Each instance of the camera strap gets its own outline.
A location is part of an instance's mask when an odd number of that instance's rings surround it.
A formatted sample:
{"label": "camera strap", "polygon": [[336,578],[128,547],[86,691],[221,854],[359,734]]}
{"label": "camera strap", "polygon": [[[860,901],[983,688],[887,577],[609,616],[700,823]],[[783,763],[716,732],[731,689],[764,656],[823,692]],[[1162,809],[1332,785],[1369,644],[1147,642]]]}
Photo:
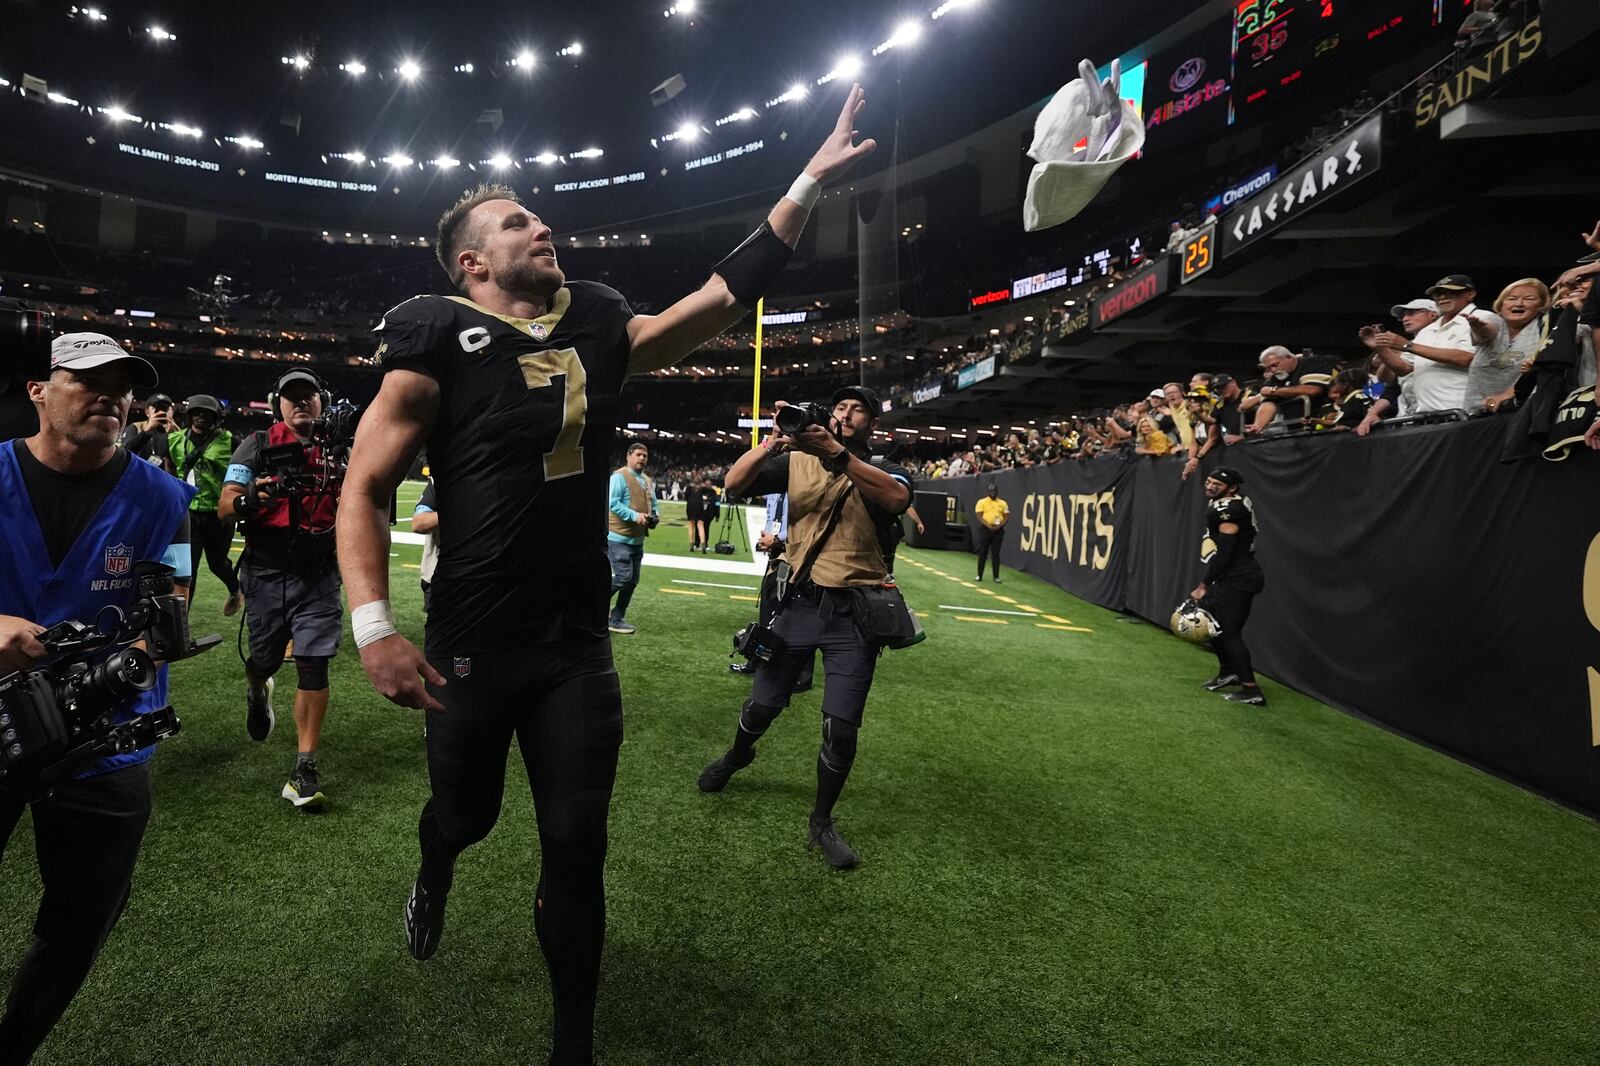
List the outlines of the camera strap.
{"label": "camera strap", "polygon": [[184,468],[178,479],[186,482],[219,430],[215,428],[203,438],[197,441],[192,435],[186,433],[191,447],[191,452],[185,461]]}
{"label": "camera strap", "polygon": [[[854,491],[855,486],[851,483],[835,501],[820,534],[809,547],[805,557],[798,566],[791,569],[786,573],[780,569],[778,576],[777,597],[780,607],[787,602],[790,591],[803,582],[828,538],[837,526],[847,499]],[[786,561],[779,565],[786,566]]]}

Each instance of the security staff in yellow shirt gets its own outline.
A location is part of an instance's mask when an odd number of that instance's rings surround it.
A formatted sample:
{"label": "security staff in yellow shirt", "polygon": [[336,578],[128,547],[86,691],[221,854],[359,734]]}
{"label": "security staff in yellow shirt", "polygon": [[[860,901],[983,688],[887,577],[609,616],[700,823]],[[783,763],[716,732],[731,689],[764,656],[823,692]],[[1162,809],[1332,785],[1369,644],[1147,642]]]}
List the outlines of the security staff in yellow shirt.
{"label": "security staff in yellow shirt", "polygon": [[974,508],[979,521],[978,564],[977,581],[981,582],[986,559],[992,555],[993,583],[1000,583],[1000,555],[1004,528],[1009,520],[1009,508],[1006,502],[999,497],[996,485],[992,482],[987,485],[988,496],[978,500]]}

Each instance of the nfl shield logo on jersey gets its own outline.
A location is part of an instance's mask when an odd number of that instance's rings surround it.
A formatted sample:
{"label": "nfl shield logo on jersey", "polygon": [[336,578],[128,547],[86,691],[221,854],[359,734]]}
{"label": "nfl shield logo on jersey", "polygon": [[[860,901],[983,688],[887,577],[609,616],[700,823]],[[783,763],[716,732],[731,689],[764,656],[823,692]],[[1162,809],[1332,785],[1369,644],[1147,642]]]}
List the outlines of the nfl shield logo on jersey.
{"label": "nfl shield logo on jersey", "polygon": [[470,675],[471,669],[471,661],[470,657],[455,657],[453,663],[453,673],[458,677],[464,678]]}
{"label": "nfl shield logo on jersey", "polygon": [[130,546],[123,544],[107,547],[104,560],[104,567],[107,574],[115,577],[127,574],[130,570],[133,551]]}
{"label": "nfl shield logo on jersey", "polygon": [[529,333],[537,341],[543,341],[547,339],[548,335],[548,329],[541,323],[535,322],[530,325]]}

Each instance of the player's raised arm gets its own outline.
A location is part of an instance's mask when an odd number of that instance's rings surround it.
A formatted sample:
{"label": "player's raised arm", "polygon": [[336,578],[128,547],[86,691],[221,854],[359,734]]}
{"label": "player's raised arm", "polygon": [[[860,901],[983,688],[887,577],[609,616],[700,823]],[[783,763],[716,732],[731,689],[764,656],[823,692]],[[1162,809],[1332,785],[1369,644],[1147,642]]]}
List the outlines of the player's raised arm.
{"label": "player's raised arm", "polygon": [[423,680],[442,686],[446,681],[427,662],[421,651],[397,633],[388,599],[389,540],[387,525],[391,497],[431,431],[439,404],[439,384],[425,373],[395,368],[386,373],[378,395],[361,420],[346,471],[337,528],[339,562],[351,610],[352,627],[367,675],[380,694],[399,705],[441,712],[444,708],[426,692]]}
{"label": "player's raised arm", "polygon": [[770,212],[765,224],[718,264],[704,287],[655,316],[637,315],[627,324],[631,346],[629,373],[647,372],[673,365],[742,318],[784,269],[825,182],[842,173],[877,146],[871,138],[856,144],[855,120],[865,105],[864,92],[859,84],[852,87],[834,128],[787,193]]}

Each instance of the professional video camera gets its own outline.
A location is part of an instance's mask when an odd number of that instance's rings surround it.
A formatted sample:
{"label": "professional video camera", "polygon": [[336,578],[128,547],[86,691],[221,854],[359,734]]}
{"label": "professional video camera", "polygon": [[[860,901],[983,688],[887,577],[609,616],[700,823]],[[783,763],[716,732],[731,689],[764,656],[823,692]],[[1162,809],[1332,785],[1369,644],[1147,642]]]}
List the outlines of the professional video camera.
{"label": "professional video camera", "polygon": [[828,427],[831,417],[831,409],[823,404],[812,402],[795,403],[776,408],[774,419],[775,426],[780,433],[786,436],[792,436],[813,425]]}
{"label": "professional video camera", "polygon": [[781,652],[785,645],[783,639],[776,634],[772,628],[757,621],[748,623],[733,635],[733,650],[728,656],[741,655],[752,665],[770,661]]}
{"label": "professional video camera", "polygon": [[268,480],[260,491],[270,498],[289,496],[293,498],[325,494],[338,495],[358,424],[365,408],[343,400],[332,404],[313,424],[310,443],[321,450],[322,464],[314,466],[309,462],[306,447],[297,441],[266,447],[260,453],[260,476]]}
{"label": "professional video camera", "polygon": [[[93,625],[71,620],[60,622],[36,637],[49,654],[43,665],[0,677],[0,786],[17,786],[36,796],[103,756],[133,752],[178,732],[182,726],[171,705],[117,723],[116,710],[154,686],[157,676],[156,660],[169,662],[204,653],[222,642],[216,634],[191,642],[185,600],[175,593],[172,568],[156,561],[139,561],[131,569],[135,600],[126,610],[108,606]],[[148,651],[130,645],[141,638],[147,643]],[[97,655],[103,649],[121,645],[107,657]]]}
{"label": "professional video camera", "polygon": [[54,333],[54,315],[48,312],[33,310],[16,298],[0,297],[0,377],[28,380],[44,380],[50,375],[50,348]]}

